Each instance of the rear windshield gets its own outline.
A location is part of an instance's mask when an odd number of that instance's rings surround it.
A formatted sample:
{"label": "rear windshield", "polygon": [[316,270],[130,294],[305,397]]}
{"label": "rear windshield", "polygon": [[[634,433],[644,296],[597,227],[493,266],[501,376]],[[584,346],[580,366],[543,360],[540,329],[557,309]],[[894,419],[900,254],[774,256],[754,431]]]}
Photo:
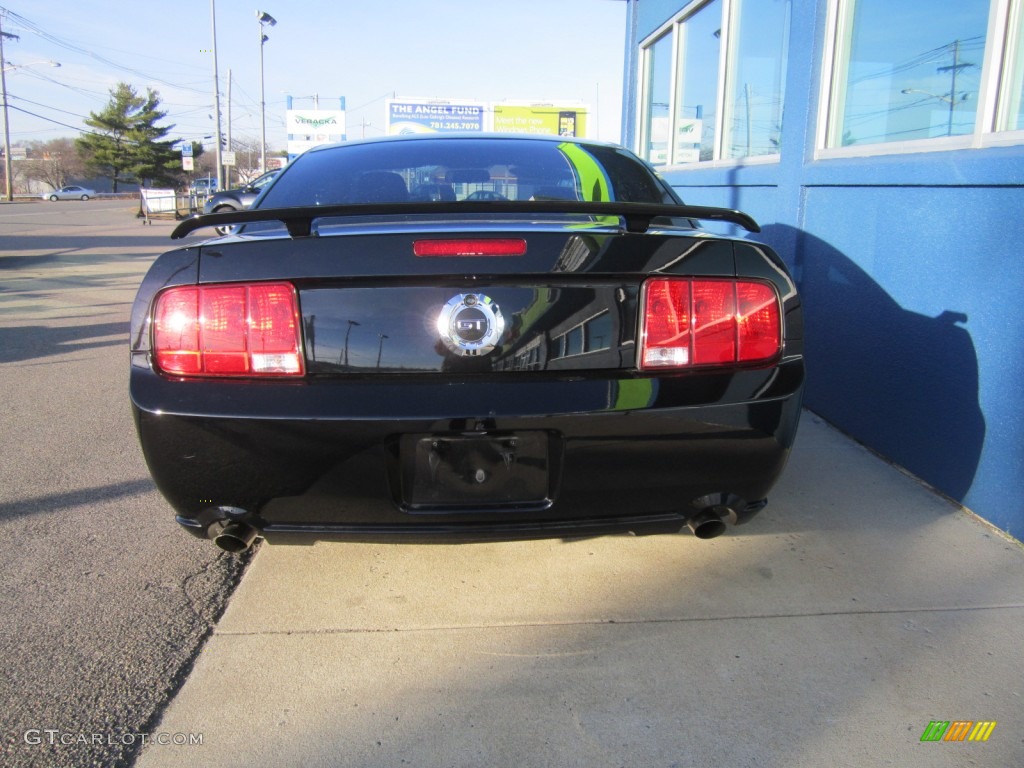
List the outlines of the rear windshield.
{"label": "rear windshield", "polygon": [[597,202],[677,203],[669,188],[632,154],[615,147],[552,141],[508,139],[427,139],[344,145],[309,152],[296,159],[267,191],[258,207],[265,208],[426,201],[484,201],[573,200]]}

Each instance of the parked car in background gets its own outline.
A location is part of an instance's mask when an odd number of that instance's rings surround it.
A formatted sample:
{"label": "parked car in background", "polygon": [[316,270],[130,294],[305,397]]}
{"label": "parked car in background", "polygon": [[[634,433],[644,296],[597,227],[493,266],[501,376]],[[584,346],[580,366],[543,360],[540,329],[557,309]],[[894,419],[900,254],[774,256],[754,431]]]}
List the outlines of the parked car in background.
{"label": "parked car in background", "polygon": [[[203,214],[218,213],[227,213],[246,209],[250,207],[257,198],[262,190],[276,177],[280,169],[275,169],[260,176],[250,183],[241,187],[216,192],[206,199],[203,208]],[[227,225],[215,227],[216,231],[220,234],[228,234],[236,230],[238,226]]]}
{"label": "parked car in background", "polygon": [[275,169],[260,176],[248,184],[239,187],[216,192],[207,199],[203,206],[203,214],[222,213],[246,209],[250,207],[264,187],[272,181],[280,171]]}
{"label": "parked car in background", "polygon": [[216,177],[202,177],[193,180],[189,187],[189,194],[203,198],[217,191],[218,187],[218,181]]}
{"label": "parked car in background", "polygon": [[41,198],[48,201],[71,200],[88,200],[96,195],[96,191],[79,186],[66,186],[59,189],[42,193]]}
{"label": "parked car in background", "polygon": [[[249,210],[187,218],[171,236],[178,239],[201,227],[235,226],[233,235],[191,243],[157,257],[141,285],[131,314],[130,400],[141,445],[153,478],[187,530],[230,551],[245,551],[258,536],[287,532],[317,536],[394,534],[532,536],[591,535],[614,530],[654,533],[689,529],[707,539],[755,516],[782,471],[797,431],[804,378],[802,311],[797,289],[782,259],[764,244],[702,231],[695,219],[729,221],[756,233],[758,224],[738,210],[685,205],[651,168],[622,147],[573,139],[451,134],[395,136],[310,149],[283,170]],[[448,199],[410,199],[417,188],[443,185]]]}

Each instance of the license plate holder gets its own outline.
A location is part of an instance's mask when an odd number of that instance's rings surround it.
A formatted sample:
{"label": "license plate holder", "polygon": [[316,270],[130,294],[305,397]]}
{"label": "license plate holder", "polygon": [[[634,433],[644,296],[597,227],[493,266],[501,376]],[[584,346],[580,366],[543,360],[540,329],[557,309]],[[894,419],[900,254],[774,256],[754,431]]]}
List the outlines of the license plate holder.
{"label": "license plate holder", "polygon": [[448,512],[521,509],[545,509],[551,505],[551,490],[549,466],[549,436],[542,431],[478,435],[454,434],[403,436],[401,444],[403,506],[410,512]]}

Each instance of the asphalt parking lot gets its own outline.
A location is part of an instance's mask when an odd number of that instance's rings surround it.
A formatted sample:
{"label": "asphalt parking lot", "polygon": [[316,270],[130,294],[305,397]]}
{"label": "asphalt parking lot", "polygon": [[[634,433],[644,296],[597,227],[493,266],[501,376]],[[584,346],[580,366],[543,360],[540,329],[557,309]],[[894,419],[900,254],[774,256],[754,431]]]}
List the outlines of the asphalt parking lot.
{"label": "asphalt parking lot", "polygon": [[171,221],[144,227],[133,215],[138,203],[114,201],[0,204],[0,584],[0,766],[37,767],[128,766],[141,746],[138,734],[146,735],[181,682],[242,572],[240,561],[178,534],[168,507],[153,486],[138,447],[127,399],[128,368],[127,337],[130,302],[153,256],[170,246]]}
{"label": "asphalt parking lot", "polygon": [[[186,745],[150,745],[136,764],[142,768],[198,764],[209,766],[851,766],[1014,766],[1024,764],[1024,657],[1019,650],[1024,612],[1024,552],[1022,548],[807,413],[791,464],[767,509],[749,525],[708,542],[685,535],[463,544],[292,541],[263,544],[181,691],[165,713],[158,730],[194,738]],[[987,741],[921,741],[937,722],[995,723]]]}

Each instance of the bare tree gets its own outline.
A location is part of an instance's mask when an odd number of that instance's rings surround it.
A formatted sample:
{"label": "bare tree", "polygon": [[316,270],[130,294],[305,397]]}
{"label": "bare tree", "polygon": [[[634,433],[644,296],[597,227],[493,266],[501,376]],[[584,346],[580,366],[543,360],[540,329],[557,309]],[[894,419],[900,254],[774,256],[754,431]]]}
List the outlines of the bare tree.
{"label": "bare tree", "polygon": [[28,146],[28,157],[17,166],[24,180],[44,183],[55,190],[68,184],[72,179],[81,178],[85,175],[85,168],[72,139],[66,138],[60,138],[44,142],[31,142]]}
{"label": "bare tree", "polygon": [[260,175],[259,168],[259,137],[244,137],[235,137],[232,141],[232,148],[235,152],[238,162],[236,169],[241,183],[246,184],[252,181]]}

